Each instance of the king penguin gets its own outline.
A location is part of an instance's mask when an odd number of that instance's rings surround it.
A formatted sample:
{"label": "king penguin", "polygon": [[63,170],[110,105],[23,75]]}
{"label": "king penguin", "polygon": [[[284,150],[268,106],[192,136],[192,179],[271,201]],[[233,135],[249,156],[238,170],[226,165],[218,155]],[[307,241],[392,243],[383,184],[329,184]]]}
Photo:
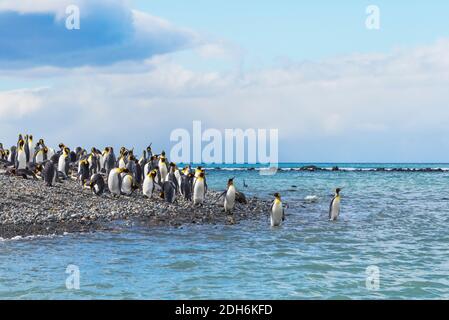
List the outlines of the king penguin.
{"label": "king penguin", "polygon": [[119,168],[115,168],[110,171],[110,172],[108,176],[108,186],[109,190],[113,196],[120,196],[121,194],[121,190],[122,180],[121,173],[126,169]]}
{"label": "king penguin", "polygon": [[53,186],[56,181],[56,169],[54,164],[53,161],[49,160],[47,160],[44,165],[43,173],[42,173],[44,181],[45,181],[46,185],[50,187]]}
{"label": "king penguin", "polygon": [[103,194],[105,187],[105,183],[103,178],[101,174],[97,173],[93,175],[92,176],[90,180],[89,185],[92,191],[95,195],[99,196],[102,194]]}
{"label": "king penguin", "polygon": [[151,198],[153,194],[155,187],[155,183],[154,179],[157,174],[158,173],[154,170],[150,171],[145,177],[143,184],[143,193],[146,197]]}
{"label": "king penguin", "polygon": [[161,181],[160,182],[161,184],[165,182],[168,174],[169,170],[168,171],[167,161],[164,154],[166,153],[163,153],[160,157],[158,165],[161,177]]}
{"label": "king penguin", "polygon": [[337,219],[340,213],[340,194],[341,188],[337,188],[335,191],[335,194],[332,200],[331,201],[329,208],[329,220],[333,221]]}
{"label": "king penguin", "polygon": [[226,213],[231,212],[234,208],[236,196],[236,189],[233,180],[235,179],[233,178],[232,178],[228,180],[226,194],[225,192],[224,207]]}
{"label": "king penguin", "polygon": [[203,204],[207,190],[207,185],[205,181],[205,176],[204,172],[201,172],[195,180],[193,184],[193,199],[194,205],[200,204],[199,205]]}
{"label": "king penguin", "polygon": [[16,165],[16,169],[20,170],[21,169],[26,169],[27,165],[27,158],[25,150],[25,141],[21,139],[18,144],[17,157]]}
{"label": "king penguin", "polygon": [[122,194],[127,195],[131,195],[133,191],[133,177],[129,170],[125,168],[122,172],[121,175],[122,180],[121,189]]}
{"label": "king penguin", "polygon": [[272,204],[271,209],[271,216],[270,214],[271,222],[271,227],[280,226],[285,219],[285,214],[280,194],[275,192],[274,196],[275,198]]}
{"label": "king penguin", "polygon": [[66,147],[63,148],[63,152],[60,156],[58,162],[58,172],[62,173],[63,176],[66,177],[68,176],[68,172],[70,159],[69,160],[70,153],[70,149]]}

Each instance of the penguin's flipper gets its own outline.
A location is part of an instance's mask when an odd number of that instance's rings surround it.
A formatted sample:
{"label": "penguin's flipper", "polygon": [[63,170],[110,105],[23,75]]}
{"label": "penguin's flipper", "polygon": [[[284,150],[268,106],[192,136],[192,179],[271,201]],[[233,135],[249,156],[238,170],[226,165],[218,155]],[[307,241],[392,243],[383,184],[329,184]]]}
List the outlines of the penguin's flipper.
{"label": "penguin's flipper", "polygon": [[225,190],[225,191],[221,193],[217,199],[218,200],[222,197],[227,193],[227,190]]}
{"label": "penguin's flipper", "polygon": [[121,195],[122,183],[122,178],[120,172],[118,175],[119,190],[119,191]]}
{"label": "penguin's flipper", "polygon": [[329,214],[328,216],[330,220],[332,216],[332,206],[335,199],[335,196],[331,201],[329,207]]}

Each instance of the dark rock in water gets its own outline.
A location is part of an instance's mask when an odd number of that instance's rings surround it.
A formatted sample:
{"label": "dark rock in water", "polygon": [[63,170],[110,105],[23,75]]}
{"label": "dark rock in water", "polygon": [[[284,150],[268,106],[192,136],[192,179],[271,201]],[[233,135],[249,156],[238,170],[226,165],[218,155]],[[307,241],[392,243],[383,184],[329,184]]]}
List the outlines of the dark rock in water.
{"label": "dark rock in water", "polygon": [[248,171],[253,171],[256,169],[254,167],[250,167],[249,169],[248,167]]}
{"label": "dark rock in water", "polygon": [[321,169],[319,168],[318,167],[313,165],[308,165],[310,166],[304,166],[300,168],[300,170],[305,171],[316,171]]}
{"label": "dark rock in water", "polygon": [[376,167],[375,171],[385,171],[385,168],[381,167],[377,168]]}
{"label": "dark rock in water", "polygon": [[334,166],[332,169],[332,171],[339,171],[339,167],[338,166]]}
{"label": "dark rock in water", "polygon": [[297,186],[295,185],[290,186],[293,188],[297,188]]}

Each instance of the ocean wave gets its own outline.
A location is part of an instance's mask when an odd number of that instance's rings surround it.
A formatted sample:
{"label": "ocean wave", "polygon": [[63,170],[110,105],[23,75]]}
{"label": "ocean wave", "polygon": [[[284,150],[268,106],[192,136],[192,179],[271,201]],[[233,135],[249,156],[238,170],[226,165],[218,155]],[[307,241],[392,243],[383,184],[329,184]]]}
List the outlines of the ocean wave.
{"label": "ocean wave", "polygon": [[13,238],[4,238],[0,237],[0,242],[16,241],[25,240],[31,240],[47,238],[49,239],[58,237],[62,237],[67,235],[70,233],[65,232],[62,234],[50,234],[36,235],[20,236],[20,235],[12,237]]}

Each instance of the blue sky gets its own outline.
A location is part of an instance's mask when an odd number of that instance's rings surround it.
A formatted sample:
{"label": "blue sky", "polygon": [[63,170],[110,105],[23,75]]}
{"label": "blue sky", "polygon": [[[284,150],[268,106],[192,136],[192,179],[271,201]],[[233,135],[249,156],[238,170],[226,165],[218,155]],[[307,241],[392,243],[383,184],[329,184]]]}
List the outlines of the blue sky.
{"label": "blue sky", "polygon": [[[449,104],[449,29],[447,1],[420,2],[400,1],[278,1],[228,1],[66,0],[0,0],[0,143],[13,144],[19,132],[29,132],[47,139],[49,143],[103,147],[110,144],[141,148],[151,141],[162,149],[170,149],[170,132],[177,128],[191,129],[193,120],[201,120],[205,128],[279,128],[281,161],[362,162],[448,162]],[[64,28],[68,4],[79,5],[82,29],[69,31]],[[380,30],[368,30],[365,26],[367,5],[377,5],[380,10]]]}
{"label": "blue sky", "polygon": [[[449,36],[449,23],[447,17],[449,5],[446,1],[434,1],[430,4],[424,1],[359,1],[355,0],[337,1],[297,1],[293,0],[273,1],[259,1],[255,0],[239,1],[209,1],[205,0],[185,1],[180,0],[158,1],[137,0],[135,3],[137,7],[177,23],[214,36],[228,39],[242,47],[248,55],[248,65],[255,63],[249,57],[266,64],[282,58],[301,60],[306,59],[315,60],[332,56],[360,52],[387,52],[396,47],[403,46],[407,47],[431,43],[439,38]],[[365,29],[366,7],[373,4],[381,9],[381,28],[378,32]]]}

